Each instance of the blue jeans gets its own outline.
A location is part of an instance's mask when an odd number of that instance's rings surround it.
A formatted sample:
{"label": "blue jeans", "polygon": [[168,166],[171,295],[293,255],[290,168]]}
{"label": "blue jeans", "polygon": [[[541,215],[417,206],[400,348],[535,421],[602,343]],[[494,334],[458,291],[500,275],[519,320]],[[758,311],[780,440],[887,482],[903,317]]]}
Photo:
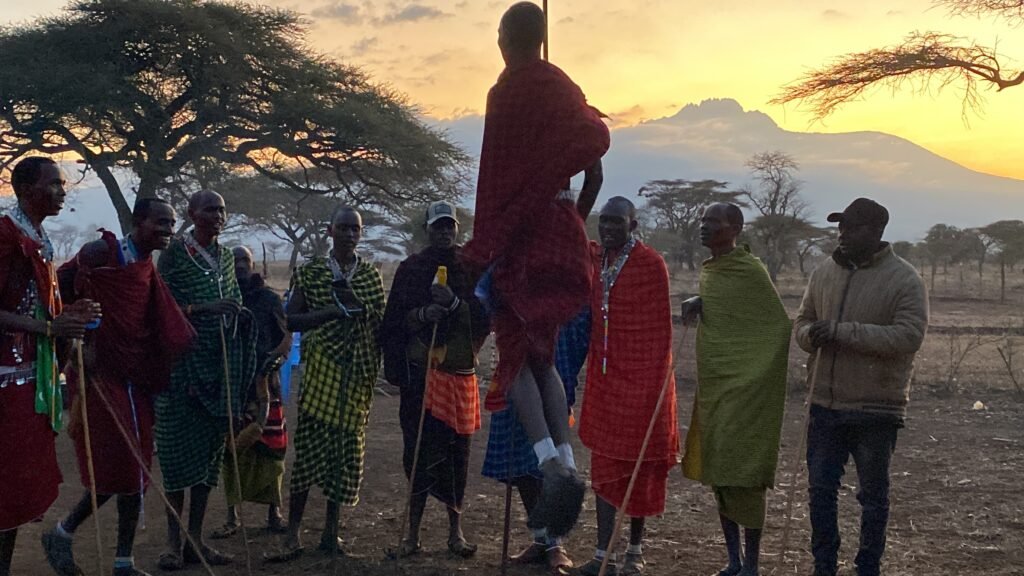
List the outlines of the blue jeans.
{"label": "blue jeans", "polygon": [[852,454],[858,477],[858,489],[857,498],[862,508],[859,550],[855,562],[859,576],[878,576],[886,541],[886,530],[889,513],[889,468],[897,437],[897,431],[902,425],[902,420],[897,417],[859,412],[833,410],[812,404],[807,442],[807,456],[809,480],[809,503],[812,532],[811,544],[815,567],[815,576],[835,576],[841,539],[838,528],[837,495],[846,464]]}

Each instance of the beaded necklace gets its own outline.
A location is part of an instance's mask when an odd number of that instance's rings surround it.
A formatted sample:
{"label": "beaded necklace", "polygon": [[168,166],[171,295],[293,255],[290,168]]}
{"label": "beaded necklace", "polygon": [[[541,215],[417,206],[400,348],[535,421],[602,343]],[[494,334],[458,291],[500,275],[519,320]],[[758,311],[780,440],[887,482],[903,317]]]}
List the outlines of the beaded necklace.
{"label": "beaded necklace", "polygon": [[618,277],[629,258],[631,251],[636,243],[636,239],[631,236],[614,262],[609,266],[607,249],[602,256],[602,268],[601,272],[602,288],[602,315],[604,332],[603,337],[602,374],[607,374],[607,367],[609,340],[609,308],[610,294]]}

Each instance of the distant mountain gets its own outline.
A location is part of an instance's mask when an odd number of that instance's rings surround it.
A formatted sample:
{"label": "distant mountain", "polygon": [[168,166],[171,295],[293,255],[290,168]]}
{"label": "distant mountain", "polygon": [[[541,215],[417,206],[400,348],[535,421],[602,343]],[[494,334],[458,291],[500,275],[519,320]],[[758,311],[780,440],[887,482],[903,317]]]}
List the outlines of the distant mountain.
{"label": "distant mountain", "polygon": [[[1024,217],[1024,181],[975,172],[899,137],[879,132],[859,132],[834,134],[783,131],[766,113],[745,110],[735,99],[712,99],[682,107],[675,115],[614,130],[611,149],[605,160],[605,184],[602,198],[619,195],[633,196],[648,179],[720,179],[738,187],[750,180],[744,162],[755,153],[778,149],[793,156],[800,163],[804,197],[810,204],[814,219],[823,224],[826,213],[842,208],[856,196],[868,196],[886,205],[891,212],[890,239],[918,240],[932,224],[941,222],[962,227],[983,225],[1000,219]],[[482,134],[482,117],[470,116],[439,124],[472,154],[478,154]]]}
{"label": "distant mountain", "polygon": [[[810,204],[814,219],[823,224],[826,213],[841,209],[857,196],[869,196],[887,205],[892,215],[888,236],[894,240],[919,240],[931,225],[940,222],[962,227],[979,226],[1001,219],[1024,218],[1024,181],[975,172],[894,135],[877,132],[859,132],[836,134],[794,132],[781,129],[766,113],[745,109],[733,99],[710,99],[697,104],[688,104],[672,116],[614,130],[611,149],[605,160],[604,199],[614,195],[634,196],[642,185],[651,179],[720,179],[738,187],[750,179],[744,163],[754,153],[778,149],[793,156],[800,163],[804,197]],[[50,225],[59,226],[65,223],[78,227],[94,223],[117,230],[116,216],[106,193],[94,178],[81,184],[69,208]],[[481,116],[469,116],[436,123],[472,155],[478,155],[484,126]],[[65,167],[72,181],[76,167],[71,163]],[[127,180],[122,187],[130,190]]]}

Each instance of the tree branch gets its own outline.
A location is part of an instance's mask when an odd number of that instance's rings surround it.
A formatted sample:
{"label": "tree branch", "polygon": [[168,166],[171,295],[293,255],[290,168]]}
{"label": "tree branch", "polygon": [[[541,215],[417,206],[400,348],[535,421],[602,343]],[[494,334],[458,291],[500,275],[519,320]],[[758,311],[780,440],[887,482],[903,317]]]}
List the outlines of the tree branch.
{"label": "tree branch", "polygon": [[925,92],[934,82],[941,89],[956,83],[964,85],[963,112],[979,110],[982,98],[979,93],[978,80],[985,82],[1000,91],[1024,83],[1024,71],[1003,72],[995,49],[973,43],[959,44],[965,40],[951,35],[932,32],[909,34],[901,45],[846,55],[827,67],[812,71],[796,82],[787,86],[770,103],[779,104],[798,102],[805,103],[817,120],[823,119],[843,105],[862,97],[867,89],[877,85],[888,87],[895,91],[914,79],[922,80],[916,91]]}
{"label": "tree branch", "polygon": [[994,15],[1003,18],[1012,24],[1019,24],[1024,22],[1024,0],[934,0],[934,5],[945,7],[951,16],[964,17],[981,17]]}

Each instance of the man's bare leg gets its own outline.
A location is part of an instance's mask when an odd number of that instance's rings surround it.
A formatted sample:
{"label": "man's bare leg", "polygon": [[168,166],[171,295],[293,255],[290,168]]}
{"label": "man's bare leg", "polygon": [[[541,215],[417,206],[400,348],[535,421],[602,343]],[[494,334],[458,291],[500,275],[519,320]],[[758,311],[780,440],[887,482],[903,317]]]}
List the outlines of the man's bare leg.
{"label": "man's bare leg", "polygon": [[508,398],[516,412],[516,416],[533,446],[544,477],[544,490],[535,514],[531,514],[530,528],[547,527],[550,535],[554,537],[565,535],[575,523],[581,507],[585,486],[577,476],[568,433],[568,411],[562,386],[552,365],[532,367],[524,365],[509,389]]}

